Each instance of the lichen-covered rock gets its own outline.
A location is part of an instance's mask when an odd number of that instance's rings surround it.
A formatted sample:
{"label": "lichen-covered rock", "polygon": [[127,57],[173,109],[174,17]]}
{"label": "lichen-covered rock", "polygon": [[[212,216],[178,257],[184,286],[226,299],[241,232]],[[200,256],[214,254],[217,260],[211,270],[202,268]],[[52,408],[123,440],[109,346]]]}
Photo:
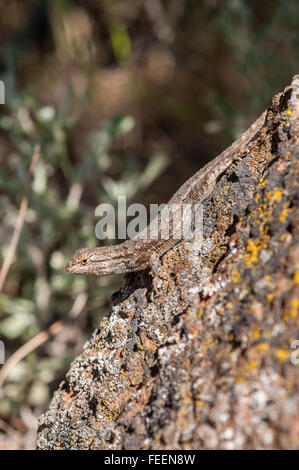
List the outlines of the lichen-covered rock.
{"label": "lichen-covered rock", "polygon": [[268,114],[267,123],[259,138],[248,146],[243,158],[227,170],[204,205],[203,245],[200,252],[196,241],[186,254],[183,242],[163,256],[162,266],[153,280],[148,272],[127,275],[125,288],[114,297],[112,314],[102,322],[100,330],[96,331],[81,355],[74,362],[64,381],[54,395],[48,411],[40,418],[37,445],[38,449],[264,449],[271,448],[294,449],[299,447],[299,315],[299,76],[295,76],[290,87],[275,97]]}

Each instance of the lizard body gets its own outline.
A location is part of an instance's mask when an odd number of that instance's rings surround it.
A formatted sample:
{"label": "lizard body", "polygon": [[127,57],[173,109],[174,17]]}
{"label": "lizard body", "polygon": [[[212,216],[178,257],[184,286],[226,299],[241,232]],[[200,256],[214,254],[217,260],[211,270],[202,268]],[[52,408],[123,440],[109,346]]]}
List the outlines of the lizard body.
{"label": "lizard body", "polygon": [[[66,266],[66,270],[71,273],[93,275],[106,275],[111,274],[138,271],[143,270],[153,265],[155,261],[172,247],[177,244],[179,240],[174,238],[164,239],[160,237],[153,239],[148,238],[142,239],[139,235],[120,244],[112,246],[88,248],[82,248],[76,251],[71,259]],[[211,194],[217,181],[221,175],[244,149],[249,142],[253,139],[264,125],[267,112],[266,110],[234,143],[213,160],[207,164],[197,172],[182,185],[169,201],[167,205],[178,204],[181,206],[185,204],[200,204]],[[158,217],[163,218],[163,208]],[[150,229],[151,223],[145,230]]]}

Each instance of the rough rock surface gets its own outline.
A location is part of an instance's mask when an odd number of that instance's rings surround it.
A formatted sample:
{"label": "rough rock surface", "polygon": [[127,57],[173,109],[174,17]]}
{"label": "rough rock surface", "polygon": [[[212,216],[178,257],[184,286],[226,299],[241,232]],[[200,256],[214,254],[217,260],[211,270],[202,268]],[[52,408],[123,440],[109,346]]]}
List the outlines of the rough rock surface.
{"label": "rough rock surface", "polygon": [[236,162],[222,175],[213,193],[204,203],[203,247],[200,253],[198,240],[187,253],[182,242],[163,256],[161,268],[153,279],[148,272],[127,275],[124,288],[114,297],[112,314],[104,321],[72,365],[64,381],[54,395],[48,411],[39,419],[37,449],[287,449],[299,448],[299,397],[298,390],[299,368],[299,161],[299,76],[295,76],[291,85],[274,98],[268,113],[267,124],[260,137],[248,146],[243,159]]}

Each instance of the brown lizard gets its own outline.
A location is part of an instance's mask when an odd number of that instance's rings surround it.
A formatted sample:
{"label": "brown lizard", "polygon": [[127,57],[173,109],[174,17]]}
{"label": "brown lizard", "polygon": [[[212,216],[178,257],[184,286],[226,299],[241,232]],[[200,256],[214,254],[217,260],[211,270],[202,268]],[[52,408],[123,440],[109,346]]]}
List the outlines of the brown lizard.
{"label": "brown lizard", "polygon": [[[66,266],[66,270],[71,273],[93,275],[105,275],[117,273],[133,272],[143,270],[149,267],[153,269],[160,257],[180,241],[174,238],[164,239],[158,237],[157,239],[141,239],[136,237],[114,246],[87,248],[82,248],[76,251],[71,259]],[[200,204],[211,194],[217,181],[222,174],[245,148],[248,143],[255,137],[264,125],[267,112],[266,110],[242,135],[242,136],[213,160],[207,164],[183,184],[173,196],[168,203],[168,205],[175,204]]]}

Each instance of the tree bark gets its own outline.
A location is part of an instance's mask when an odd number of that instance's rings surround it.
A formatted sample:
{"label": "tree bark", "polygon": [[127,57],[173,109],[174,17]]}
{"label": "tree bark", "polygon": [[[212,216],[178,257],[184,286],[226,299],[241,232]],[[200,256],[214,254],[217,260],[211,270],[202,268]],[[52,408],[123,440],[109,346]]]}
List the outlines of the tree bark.
{"label": "tree bark", "polygon": [[161,268],[153,279],[148,271],[127,275],[123,289],[114,297],[111,316],[104,319],[99,330],[95,332],[82,353],[73,363],[64,381],[54,395],[48,411],[39,418],[37,449],[294,449],[299,447],[299,399],[298,390],[299,368],[299,157],[299,76],[295,76],[290,86],[274,97],[268,113],[266,125],[258,139],[248,145],[243,158],[231,165],[218,182],[211,196],[204,202],[203,244],[200,252],[196,240],[190,252],[185,253],[183,241],[163,256]]}

